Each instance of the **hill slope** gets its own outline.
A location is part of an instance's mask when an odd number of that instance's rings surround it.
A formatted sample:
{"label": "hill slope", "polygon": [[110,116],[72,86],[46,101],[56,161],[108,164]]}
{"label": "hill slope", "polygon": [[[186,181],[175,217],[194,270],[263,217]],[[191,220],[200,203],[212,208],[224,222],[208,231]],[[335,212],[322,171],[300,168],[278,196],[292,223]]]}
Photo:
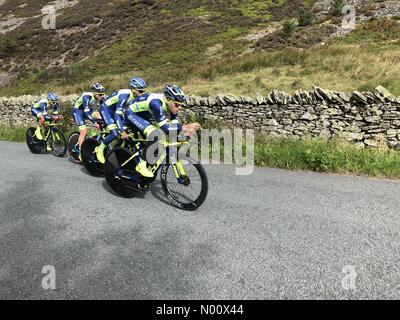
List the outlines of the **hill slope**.
{"label": "hill slope", "polygon": [[[249,94],[259,90],[269,90],[271,85],[289,89],[299,86],[310,86],[319,80],[333,82],[320,76],[330,73],[339,75],[336,61],[339,54],[347,55],[347,62],[342,71],[351,76],[366,62],[372,70],[388,70],[388,74],[375,77],[367,72],[356,79],[356,86],[368,86],[368,81],[394,81],[388,85],[397,89],[394,71],[387,68],[399,46],[399,26],[395,19],[388,23],[374,22],[339,40],[330,40],[331,34],[337,31],[341,19],[328,16],[330,1],[266,0],[228,0],[224,1],[174,0],[147,0],[143,1],[121,0],[96,0],[53,1],[58,6],[56,30],[45,30],[41,28],[42,15],[41,10],[48,1],[36,0],[6,0],[0,8],[0,94],[6,95],[28,93],[38,94],[53,87],[63,93],[71,93],[85,88],[89,82],[95,79],[114,89],[125,85],[127,78],[134,74],[145,77],[153,86],[157,87],[168,81],[176,81],[187,86],[193,93],[208,94],[217,91],[232,91]],[[313,25],[298,28],[291,37],[282,37],[281,20],[290,17],[297,18],[303,8],[314,8],[315,19]],[[354,1],[359,11],[367,16],[379,16],[392,1],[376,4],[372,1]],[[382,47],[390,62],[380,59]],[[327,41],[325,49],[311,47]],[[344,86],[336,89],[346,90],[352,81],[349,79]],[[353,57],[348,57],[348,46],[352,46]],[[307,49],[301,52],[289,48]],[[394,10],[390,9],[385,15],[389,15]],[[383,40],[381,34],[387,34]],[[368,56],[361,54],[368,51]],[[274,81],[265,80],[273,77]]]}

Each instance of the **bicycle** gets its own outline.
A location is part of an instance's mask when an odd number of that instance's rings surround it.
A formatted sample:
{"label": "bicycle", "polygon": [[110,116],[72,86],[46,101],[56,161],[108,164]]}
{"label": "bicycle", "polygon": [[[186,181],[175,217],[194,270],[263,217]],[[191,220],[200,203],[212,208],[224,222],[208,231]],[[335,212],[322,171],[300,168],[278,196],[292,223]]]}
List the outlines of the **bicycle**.
{"label": "bicycle", "polygon": [[[104,129],[104,123],[101,121],[99,121],[100,127],[99,132],[96,138],[92,137],[86,138],[81,147],[82,162],[88,172],[92,175],[96,177],[100,177],[104,175],[104,164],[100,163],[97,159],[95,150],[101,143],[110,132],[106,129]],[[104,152],[106,153],[114,147],[111,143]],[[115,139],[114,146],[119,145],[119,139]]]}
{"label": "bicycle", "polygon": [[[166,197],[171,204],[179,209],[191,211],[198,209],[206,199],[208,192],[208,181],[206,173],[203,166],[192,158],[186,157],[181,161],[176,155],[181,147],[189,145],[189,141],[180,141],[176,142],[160,141],[162,151],[158,156],[158,161],[152,165],[149,164],[149,170],[153,172],[155,178],[146,178],[136,172],[135,168],[140,158],[140,151],[142,148],[142,142],[149,142],[145,139],[137,138],[131,134],[129,142],[123,142],[121,146],[114,148],[108,153],[104,168],[104,172],[107,183],[117,195],[126,198],[133,198],[140,192],[147,192],[151,183],[155,181],[158,172],[161,172],[160,176],[162,188]],[[193,193],[193,187],[197,188],[198,193]],[[194,177],[194,173],[198,173],[198,177]],[[170,151],[174,148],[177,152]],[[170,186],[175,182],[175,187]],[[182,194],[187,191],[188,194]]]}
{"label": "bicycle", "polygon": [[57,127],[63,124],[59,122],[46,121],[44,124],[44,128],[45,132],[43,136],[44,140],[40,140],[36,138],[36,128],[32,127],[29,128],[26,133],[26,142],[30,151],[35,154],[39,154],[47,150],[47,147],[49,144],[52,150],[52,154],[57,157],[64,157],[67,152],[67,142],[64,133]]}
{"label": "bicycle", "polygon": [[[78,140],[80,135],[80,131],[74,131],[69,135],[68,140],[68,153],[72,160],[75,164],[82,164],[82,163],[79,158],[80,152],[78,145]],[[89,130],[89,132],[87,136],[87,138],[96,138],[97,140],[98,134],[99,136],[98,130],[102,130],[101,128],[99,129],[93,125],[88,127],[92,128],[90,129],[95,129],[95,131],[91,130]]]}

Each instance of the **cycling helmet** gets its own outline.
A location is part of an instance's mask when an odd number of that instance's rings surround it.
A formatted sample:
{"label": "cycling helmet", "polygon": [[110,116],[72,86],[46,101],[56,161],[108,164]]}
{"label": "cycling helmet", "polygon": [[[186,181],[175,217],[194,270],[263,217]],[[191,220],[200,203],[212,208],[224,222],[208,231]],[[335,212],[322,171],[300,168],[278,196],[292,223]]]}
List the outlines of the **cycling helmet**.
{"label": "cycling helmet", "polygon": [[98,83],[93,83],[93,85],[92,83],[90,87],[92,91],[92,92],[99,93],[105,93],[106,89],[100,84]]}
{"label": "cycling helmet", "polygon": [[57,94],[53,93],[48,93],[47,98],[49,101],[58,102],[59,100],[59,98]]}
{"label": "cycling helmet", "polygon": [[130,89],[143,90],[148,87],[148,84],[143,79],[136,77],[130,79],[129,86]]}
{"label": "cycling helmet", "polygon": [[171,100],[175,102],[182,103],[186,102],[186,97],[183,91],[177,86],[172,84],[168,84],[165,88],[164,90],[164,94],[166,98]]}

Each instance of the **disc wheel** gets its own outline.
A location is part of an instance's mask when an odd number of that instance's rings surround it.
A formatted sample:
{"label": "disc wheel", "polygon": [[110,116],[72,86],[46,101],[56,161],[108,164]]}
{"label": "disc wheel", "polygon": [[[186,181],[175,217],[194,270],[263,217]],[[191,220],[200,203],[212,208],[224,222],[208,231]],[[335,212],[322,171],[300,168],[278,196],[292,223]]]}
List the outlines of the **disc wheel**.
{"label": "disc wheel", "polygon": [[65,157],[65,156],[67,152],[67,142],[64,134],[61,130],[57,128],[53,128],[50,136],[50,140],[49,142],[51,146],[52,150],[52,154],[57,157]]}
{"label": "disc wheel", "polygon": [[77,164],[79,164],[82,162],[79,160],[79,156],[80,152],[77,151],[80,151],[75,149],[77,149],[78,141],[80,134],[79,132],[74,132],[69,135],[67,144],[68,146],[68,153],[70,156],[73,162]]}
{"label": "disc wheel", "polygon": [[95,148],[99,146],[100,144],[101,143],[97,140],[93,138],[87,138],[83,143],[81,147],[81,149],[82,161],[87,171],[92,175],[96,177],[101,177],[104,173],[104,166],[99,162],[98,162],[95,151]]}
{"label": "disc wheel", "polygon": [[31,127],[31,128],[28,129],[26,133],[26,142],[28,147],[31,152],[35,154],[39,154],[42,152],[43,148],[43,141],[41,141],[36,138],[36,133],[35,135],[36,128]]}
{"label": "disc wheel", "polygon": [[175,174],[171,164],[164,164],[161,170],[161,185],[166,196],[172,205],[180,209],[191,211],[198,209],[202,205],[206,198],[208,193],[208,181],[206,173],[202,165],[196,162],[192,159],[188,158],[187,160],[180,160],[184,170],[185,175],[181,175],[179,181]]}
{"label": "disc wheel", "polygon": [[[120,147],[116,147],[109,152],[107,158],[104,169],[105,177],[108,184],[115,193],[120,196],[126,198],[131,198],[136,196],[139,191],[138,188],[139,175],[135,171],[135,166],[136,164],[134,160],[132,160],[126,164],[124,164],[133,156],[132,152],[126,149]],[[130,181],[122,176],[131,175],[133,179],[137,179],[137,181]]]}

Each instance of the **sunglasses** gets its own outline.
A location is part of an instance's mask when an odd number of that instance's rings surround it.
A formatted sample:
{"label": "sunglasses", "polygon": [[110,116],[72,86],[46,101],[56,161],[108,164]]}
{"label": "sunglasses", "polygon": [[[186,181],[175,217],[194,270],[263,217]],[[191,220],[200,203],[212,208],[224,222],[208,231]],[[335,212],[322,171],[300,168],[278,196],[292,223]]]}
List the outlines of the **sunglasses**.
{"label": "sunglasses", "polygon": [[145,93],[147,91],[145,90],[135,90],[139,93]]}
{"label": "sunglasses", "polygon": [[103,93],[95,93],[95,95],[97,95],[101,97],[104,97],[106,95]]}

